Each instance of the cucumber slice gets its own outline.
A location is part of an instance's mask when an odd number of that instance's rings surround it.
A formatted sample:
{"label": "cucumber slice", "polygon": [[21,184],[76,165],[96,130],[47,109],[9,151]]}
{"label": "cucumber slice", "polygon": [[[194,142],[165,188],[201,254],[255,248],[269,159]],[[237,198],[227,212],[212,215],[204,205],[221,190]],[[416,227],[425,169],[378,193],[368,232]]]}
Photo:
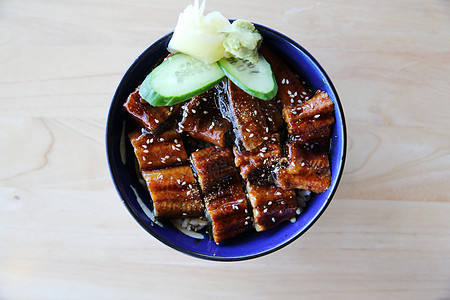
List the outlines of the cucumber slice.
{"label": "cucumber slice", "polygon": [[154,106],[171,106],[185,101],[211,88],[223,79],[225,75],[217,63],[210,64],[206,64],[186,54],[178,53],[170,57],[154,69],[145,79],[141,85],[139,93],[141,97]]}
{"label": "cucumber slice", "polygon": [[274,98],[277,92],[278,88],[274,75],[268,62],[260,54],[258,63],[253,63],[249,61],[235,58],[223,58],[218,62],[223,71],[230,80],[247,93],[262,100],[270,100]]}

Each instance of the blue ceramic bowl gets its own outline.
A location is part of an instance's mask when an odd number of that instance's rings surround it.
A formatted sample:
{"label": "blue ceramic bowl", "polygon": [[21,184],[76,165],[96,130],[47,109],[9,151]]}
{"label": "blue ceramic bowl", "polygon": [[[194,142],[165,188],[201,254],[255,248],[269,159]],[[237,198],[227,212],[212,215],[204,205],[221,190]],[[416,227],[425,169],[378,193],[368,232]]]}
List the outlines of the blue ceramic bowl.
{"label": "blue ceramic bowl", "polygon": [[162,227],[154,223],[145,211],[152,210],[152,206],[148,190],[140,183],[137,175],[133,149],[126,135],[128,123],[131,120],[122,107],[129,94],[140,84],[149,72],[167,53],[166,48],[172,33],[166,35],[153,44],[138,57],[125,74],[118,87],[112,101],[107,122],[106,140],[107,154],[111,174],[118,192],[128,210],[140,225],[152,235],[165,244],[177,250],[193,256],[205,259],[221,261],[232,261],[243,260],[258,257],[275,251],[291,243],[309,229],[325,210],[332,198],[336,190],[343,171],[346,149],[346,131],[343,110],[336,91],[331,81],[321,66],[305,49],[289,38],[271,29],[260,25],[255,25],[263,37],[265,43],[282,58],[293,71],[306,81],[313,91],[320,89],[327,92],[335,105],[335,116],[336,122],[332,132],[331,148],[330,152],[332,180],[330,188],[321,194],[315,195],[311,198],[295,223],[285,222],[274,229],[258,233],[254,231],[248,232],[227,241],[220,245],[216,245],[208,236],[201,240],[192,238],[182,233],[170,225],[166,224]]}

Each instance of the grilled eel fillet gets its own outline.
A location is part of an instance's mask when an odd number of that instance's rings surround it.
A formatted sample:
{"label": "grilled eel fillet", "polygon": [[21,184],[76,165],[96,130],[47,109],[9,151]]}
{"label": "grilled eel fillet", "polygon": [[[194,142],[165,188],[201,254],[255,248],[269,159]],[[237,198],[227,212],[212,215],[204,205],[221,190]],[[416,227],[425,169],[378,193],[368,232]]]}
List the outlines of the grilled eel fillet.
{"label": "grilled eel fillet", "polygon": [[155,218],[180,218],[190,216],[199,216],[203,215],[204,207],[192,170],[188,164],[187,155],[182,142],[180,134],[173,130],[169,130],[158,136],[154,136],[148,133],[131,132],[129,136],[135,152],[143,177],[145,180],[153,202]]}
{"label": "grilled eel fillet", "polygon": [[149,171],[143,171],[142,173],[145,180],[153,201],[155,217],[160,218],[178,218],[199,216],[203,215],[204,207],[192,170],[189,165],[185,166],[180,166],[157,170]]}
{"label": "grilled eel fillet", "polygon": [[287,165],[287,167],[279,169],[277,173],[277,183],[281,188],[286,189],[298,188],[308,190],[317,193],[321,193],[329,187],[331,182],[331,174],[328,156],[327,149],[318,144],[308,144],[301,141],[297,141],[293,140],[286,145],[287,151],[287,158],[285,158]]}
{"label": "grilled eel fillet", "polygon": [[257,231],[263,231],[275,227],[280,223],[287,220],[295,220],[298,207],[294,190],[285,190],[273,184],[269,178],[275,166],[282,157],[282,152],[279,134],[276,133],[268,140],[254,150],[242,153],[238,151],[236,147],[234,148],[235,160],[236,166],[240,167],[241,176],[246,180],[246,185],[248,197],[253,210],[254,226]]}
{"label": "grilled eel fillet", "polygon": [[227,79],[229,107],[230,117],[233,122],[236,138],[241,142],[246,151],[250,151],[254,149],[270,138],[271,135],[282,125],[283,121],[279,110],[274,100],[265,101],[251,96],[235,85],[232,81]]}
{"label": "grilled eel fillet", "polygon": [[180,108],[180,104],[172,106],[166,107],[156,107],[151,105],[145,100],[140,97],[139,92],[139,86],[135,91],[130,94],[123,106],[128,113],[142,126],[147,129],[150,133],[155,134],[161,133],[167,127],[167,123],[171,120],[174,115],[176,115]]}
{"label": "grilled eel fillet", "polygon": [[256,148],[251,151],[240,152],[237,147],[233,148],[235,159],[235,165],[240,168],[240,173],[243,179],[252,182],[268,182],[275,165],[277,164],[282,157],[282,151],[280,141],[280,137],[278,133],[275,133],[266,141]]}
{"label": "grilled eel fillet", "polygon": [[134,148],[135,155],[138,161],[141,171],[147,171],[165,168],[178,165],[185,164],[189,161],[179,133],[174,130],[169,130],[158,136],[155,136],[149,133],[136,131],[130,133],[129,137]]}
{"label": "grilled eel fillet", "polygon": [[191,158],[198,175],[198,180],[202,190],[207,214],[212,226],[212,233],[214,241],[218,243],[251,229],[251,220],[246,199],[238,172],[234,168],[233,160],[231,150],[212,146],[203,149],[192,153]]}
{"label": "grilled eel fillet", "polygon": [[202,140],[211,143],[220,147],[224,147],[226,134],[231,126],[230,122],[223,118],[216,103],[217,103],[217,88],[213,88],[193,98],[183,106],[182,120],[178,124],[180,131],[184,131],[194,138]]}
{"label": "grilled eel fillet", "polygon": [[317,143],[325,147],[329,144],[331,129],[335,121],[334,118],[334,105],[326,92],[321,91],[317,91],[315,95],[310,99],[296,106],[283,109],[285,117],[288,122],[288,131],[296,140],[300,140],[306,143]]}
{"label": "grilled eel fillet", "polygon": [[257,231],[263,231],[275,227],[282,222],[287,220],[294,221],[299,211],[294,189],[288,190],[284,190],[272,184],[268,185],[258,185],[247,182],[247,191],[251,205],[253,209],[254,226]]}
{"label": "grilled eel fillet", "polygon": [[287,123],[289,118],[286,118],[284,109],[288,109],[296,106],[306,100],[310,99],[313,95],[312,91],[308,89],[304,82],[301,82],[290,69],[280,58],[280,57],[267,48],[263,46],[260,50],[265,59],[270,63],[273,72],[278,86],[277,94],[275,98],[281,101],[283,109],[283,115]]}

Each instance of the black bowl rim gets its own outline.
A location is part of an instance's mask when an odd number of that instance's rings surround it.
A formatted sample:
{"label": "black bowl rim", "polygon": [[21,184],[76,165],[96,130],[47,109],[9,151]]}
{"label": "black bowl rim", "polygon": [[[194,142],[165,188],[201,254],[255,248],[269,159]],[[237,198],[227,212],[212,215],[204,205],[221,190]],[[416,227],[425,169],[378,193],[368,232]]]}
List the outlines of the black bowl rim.
{"label": "black bowl rim", "polygon": [[[347,131],[344,111],[339,97],[337,91],[328,75],[316,59],[304,48],[292,39],[275,30],[260,24],[253,23],[257,28],[261,28],[270,33],[281,37],[299,49],[308,56],[323,74],[326,79],[336,98],[336,102],[340,111],[342,126],[342,132],[343,150],[340,159],[340,170],[331,193],[325,204],[319,213],[309,223],[302,231],[274,248],[257,253],[249,255],[229,257],[220,257],[199,253],[186,249],[163,238],[147,228],[148,226],[139,218],[130,205],[124,198],[125,193],[116,183],[118,180],[118,176],[111,166],[114,165],[111,152],[108,147],[110,143],[110,118],[113,108],[112,104],[109,110],[106,125],[106,134],[105,138],[107,162],[109,167],[110,172],[116,190],[120,196],[122,202],[133,217],[140,225],[143,228],[154,237],[166,245],[178,251],[196,258],[204,259],[212,261],[233,262],[248,260],[264,256],[272,253],[285,247],[295,241],[312,227],[325,211],[332,200],[338,188],[344,170],[347,150]],[[133,70],[149,48],[164,40],[174,32],[172,31],[159,38],[156,42],[151,45],[137,57],[125,73],[120,82],[112,98],[111,105],[116,97],[118,90],[128,79]]]}

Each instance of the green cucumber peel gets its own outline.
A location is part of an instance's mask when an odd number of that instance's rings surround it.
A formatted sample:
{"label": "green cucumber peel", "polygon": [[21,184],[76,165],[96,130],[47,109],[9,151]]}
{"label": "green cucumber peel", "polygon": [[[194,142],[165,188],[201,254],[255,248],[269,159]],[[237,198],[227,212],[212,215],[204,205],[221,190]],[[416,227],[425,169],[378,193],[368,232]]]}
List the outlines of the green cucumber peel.
{"label": "green cucumber peel", "polygon": [[263,100],[270,100],[274,98],[277,93],[278,89],[275,77],[269,63],[260,55],[258,63],[253,63],[249,61],[236,58],[223,58],[218,63],[227,77],[235,84],[244,91],[250,95]]}
{"label": "green cucumber peel", "polygon": [[153,70],[145,79],[142,83],[139,92],[141,97],[154,106],[171,106],[185,101],[210,89],[223,79],[225,75],[217,63],[210,64],[206,64],[190,56],[180,53],[171,56]]}

